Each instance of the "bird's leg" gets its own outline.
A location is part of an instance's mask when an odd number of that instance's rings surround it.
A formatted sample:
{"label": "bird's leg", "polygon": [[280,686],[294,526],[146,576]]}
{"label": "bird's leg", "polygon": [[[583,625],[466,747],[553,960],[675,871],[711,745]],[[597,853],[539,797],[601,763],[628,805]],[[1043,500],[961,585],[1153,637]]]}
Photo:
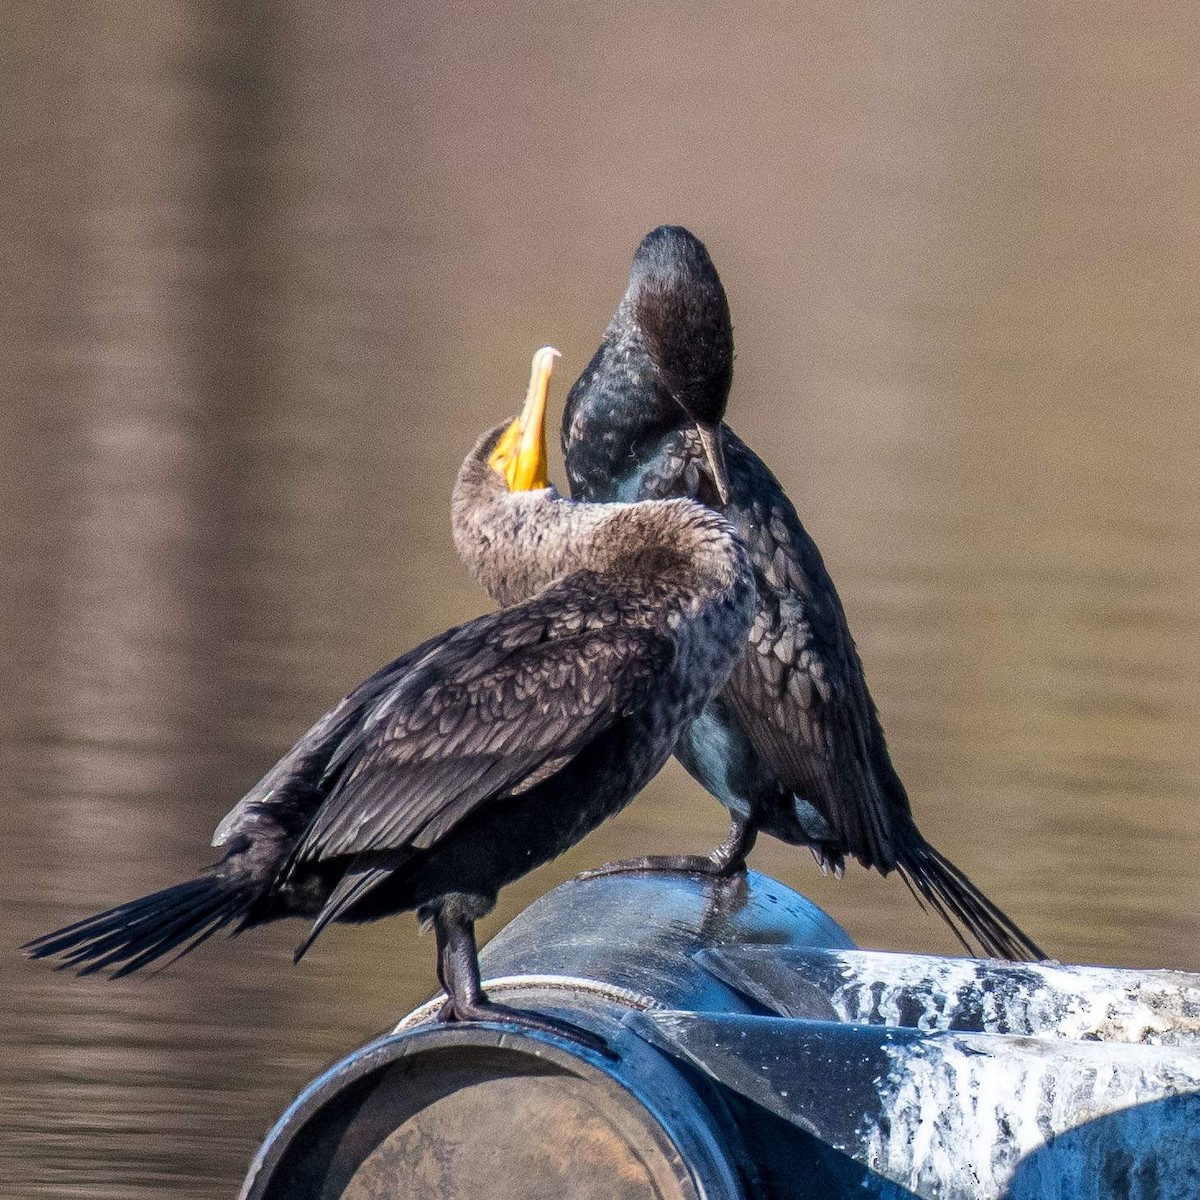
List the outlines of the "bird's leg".
{"label": "bird's leg", "polygon": [[730,830],[725,840],[706,855],[677,855],[651,856],[605,864],[598,868],[580,873],[578,879],[588,879],[623,873],[656,871],[697,873],[718,878],[725,878],[745,869],[747,858],[756,840],[757,827],[751,822],[734,814],[731,820]]}
{"label": "bird's leg", "polygon": [[454,1001],[450,999],[451,993],[445,966],[444,944],[441,921],[435,921],[436,952],[436,970],[438,981],[447,998],[439,1010],[436,1019],[440,1022],[449,1022],[454,1020]]}
{"label": "bird's leg", "polygon": [[486,1019],[474,1016],[474,1011],[487,1002],[482,989],[473,922],[451,917],[440,909],[433,920],[437,947],[437,976],[448,998],[439,1015],[438,1020],[448,1022],[457,1020]]}
{"label": "bird's leg", "polygon": [[573,1041],[608,1058],[617,1057],[602,1037],[568,1023],[496,1003],[487,997],[482,987],[473,922],[438,911],[434,919],[438,956],[438,974],[448,998],[435,1019],[445,1023],[475,1021],[506,1023],[537,1030]]}
{"label": "bird's leg", "polygon": [[708,857],[717,869],[716,873],[721,876],[727,876],[746,869],[746,861],[757,840],[757,826],[748,820],[734,815],[731,819],[730,829],[724,841],[711,851]]}

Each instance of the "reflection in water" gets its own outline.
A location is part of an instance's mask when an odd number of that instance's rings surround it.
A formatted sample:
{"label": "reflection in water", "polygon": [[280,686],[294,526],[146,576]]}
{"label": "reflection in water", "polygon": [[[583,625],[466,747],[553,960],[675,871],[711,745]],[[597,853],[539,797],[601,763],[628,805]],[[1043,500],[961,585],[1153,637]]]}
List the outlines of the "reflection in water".
{"label": "reflection in water", "polygon": [[[581,368],[621,290],[631,247],[660,219],[688,221],[708,240],[732,298],[739,351],[732,423],[777,468],[837,578],[922,829],[1043,943],[1066,958],[1198,968],[1196,779],[1200,765],[1200,502],[1195,491],[1197,247],[1187,204],[1200,171],[1188,149],[1200,112],[1175,27],[1098,11],[1085,27],[1007,4],[970,10],[929,3],[829,15],[627,12],[608,24],[546,6],[516,14],[406,7],[209,3],[82,6],[70,14],[16,5],[2,46],[12,102],[0,146],[8,304],[0,306],[0,759],[9,788],[0,884],[10,943],[192,873],[218,818],[319,710],[384,659],[484,607],[452,556],[446,502],[455,469],[475,434],[517,405],[530,348],[552,340]],[[288,927],[217,945],[149,980],[76,980],[0,954],[5,1040],[0,1050],[0,1196],[228,1196],[262,1132],[303,1081],[432,990],[433,950],[404,920],[338,932],[293,971]],[[491,928],[566,874],[609,858],[710,846],[723,830],[722,811],[671,766],[645,798],[566,857],[508,891]],[[826,905],[861,944],[953,951],[949,936],[891,883],[852,870],[841,884],[820,878],[806,855],[767,841],[753,861]]]}

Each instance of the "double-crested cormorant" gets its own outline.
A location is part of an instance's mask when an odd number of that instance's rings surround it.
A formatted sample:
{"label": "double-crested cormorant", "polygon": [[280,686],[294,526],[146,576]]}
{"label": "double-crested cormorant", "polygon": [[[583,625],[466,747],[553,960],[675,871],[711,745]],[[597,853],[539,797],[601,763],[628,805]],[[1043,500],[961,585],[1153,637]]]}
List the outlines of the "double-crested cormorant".
{"label": "double-crested cormorant", "polygon": [[683,499],[626,505],[591,505],[562,498],[546,482],[544,413],[554,350],[536,354],[528,398],[520,418],[483,436],[461,466],[452,498],[453,528],[457,549],[475,577],[506,606],[442,634],[379,670],[321,718],[220,823],[213,840],[225,856],[197,878],[79,921],[24,946],[32,957],[57,957],[62,967],[124,975],[170,953],[185,953],[231,922],[241,929],[295,914],[315,918],[296,959],[329,921],[362,922],[413,908],[436,932],[439,977],[448,997],[443,1019],[504,1019],[549,1029],[556,1023],[491,1004],[481,989],[473,923],[493,907],[499,889],[561,853],[632,799],[668,759],[678,735],[724,682],[746,638],[753,610],[753,581],[745,551],[722,516]]}
{"label": "double-crested cormorant", "polygon": [[970,936],[990,955],[1015,959],[1045,957],[1036,945],[954,865],[928,844],[915,825],[907,793],[893,766],[840,599],[815,546],[784,491],[760,458],[722,423],[732,376],[734,339],[725,292],[704,245],[684,227],[661,226],[647,235],[636,251],[627,289],[595,354],[568,394],[561,435],[573,497],[587,501],[635,501],[679,495],[699,499],[725,514],[749,550],[757,587],[756,611],[748,645],[726,685],[679,740],[675,753],[690,773],[731,811],[730,835],[706,858],[675,856],[613,865],[605,870],[659,867],[726,873],[742,868],[759,830],[811,849],[820,863],[840,873],[846,854],[886,875],[896,869],[914,892],[945,919],[968,950]]}

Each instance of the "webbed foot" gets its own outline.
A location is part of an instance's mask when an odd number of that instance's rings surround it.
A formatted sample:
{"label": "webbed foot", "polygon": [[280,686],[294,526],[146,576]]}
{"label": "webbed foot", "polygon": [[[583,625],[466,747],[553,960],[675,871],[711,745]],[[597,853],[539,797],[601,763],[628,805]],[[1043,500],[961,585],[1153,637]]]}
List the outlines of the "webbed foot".
{"label": "webbed foot", "polygon": [[657,872],[694,873],[716,878],[725,878],[745,869],[744,860],[736,863],[719,861],[709,855],[666,855],[662,856],[650,856],[608,863],[580,873],[576,879],[585,880],[626,873]]}
{"label": "webbed foot", "polygon": [[734,816],[726,839],[706,855],[678,855],[650,856],[605,864],[600,867],[581,873],[577,878],[583,880],[624,873],[661,871],[666,872],[693,873],[719,879],[728,878],[746,870],[746,860],[756,840],[757,829],[750,821]]}
{"label": "webbed foot", "polygon": [[565,1021],[500,1004],[481,996],[472,1000],[458,1000],[449,997],[437,1015],[437,1022],[452,1023],[472,1021],[503,1023],[535,1030],[572,1041],[615,1062],[619,1057],[606,1041],[598,1035]]}

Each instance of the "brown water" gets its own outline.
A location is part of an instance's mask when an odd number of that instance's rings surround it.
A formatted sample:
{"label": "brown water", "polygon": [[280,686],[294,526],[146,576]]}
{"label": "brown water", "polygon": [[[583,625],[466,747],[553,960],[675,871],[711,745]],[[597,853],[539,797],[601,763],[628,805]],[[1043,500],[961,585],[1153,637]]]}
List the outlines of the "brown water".
{"label": "brown water", "polygon": [[[566,353],[561,392],[596,343],[640,234],[663,219],[687,222],[707,239],[732,296],[739,354],[731,421],[780,474],[825,553],[846,604],[895,753],[927,833],[1062,959],[1200,968],[1200,635],[1197,184],[1197,16],[1189,3],[1131,8],[930,2],[827,10],[528,6],[504,15],[477,5],[125,3],[7,5],[2,45],[0,388],[0,759],[6,783],[0,878],[6,945],[194,872],[218,817],[319,711],[381,661],[485,606],[454,559],[448,536],[447,489],[474,434],[515,409],[533,347],[551,341]],[[0,1196],[228,1197],[262,1134],[303,1082],[432,991],[432,948],[405,917],[366,930],[333,930],[292,970],[293,926],[215,944],[151,979],[76,980],[0,952]],[[722,812],[673,767],[623,816],[504,895],[489,932],[558,880],[611,856],[706,847],[723,830]],[[814,897],[864,945],[953,951],[949,936],[893,882],[854,871],[840,884],[820,877],[806,853],[766,843],[754,863]]]}

